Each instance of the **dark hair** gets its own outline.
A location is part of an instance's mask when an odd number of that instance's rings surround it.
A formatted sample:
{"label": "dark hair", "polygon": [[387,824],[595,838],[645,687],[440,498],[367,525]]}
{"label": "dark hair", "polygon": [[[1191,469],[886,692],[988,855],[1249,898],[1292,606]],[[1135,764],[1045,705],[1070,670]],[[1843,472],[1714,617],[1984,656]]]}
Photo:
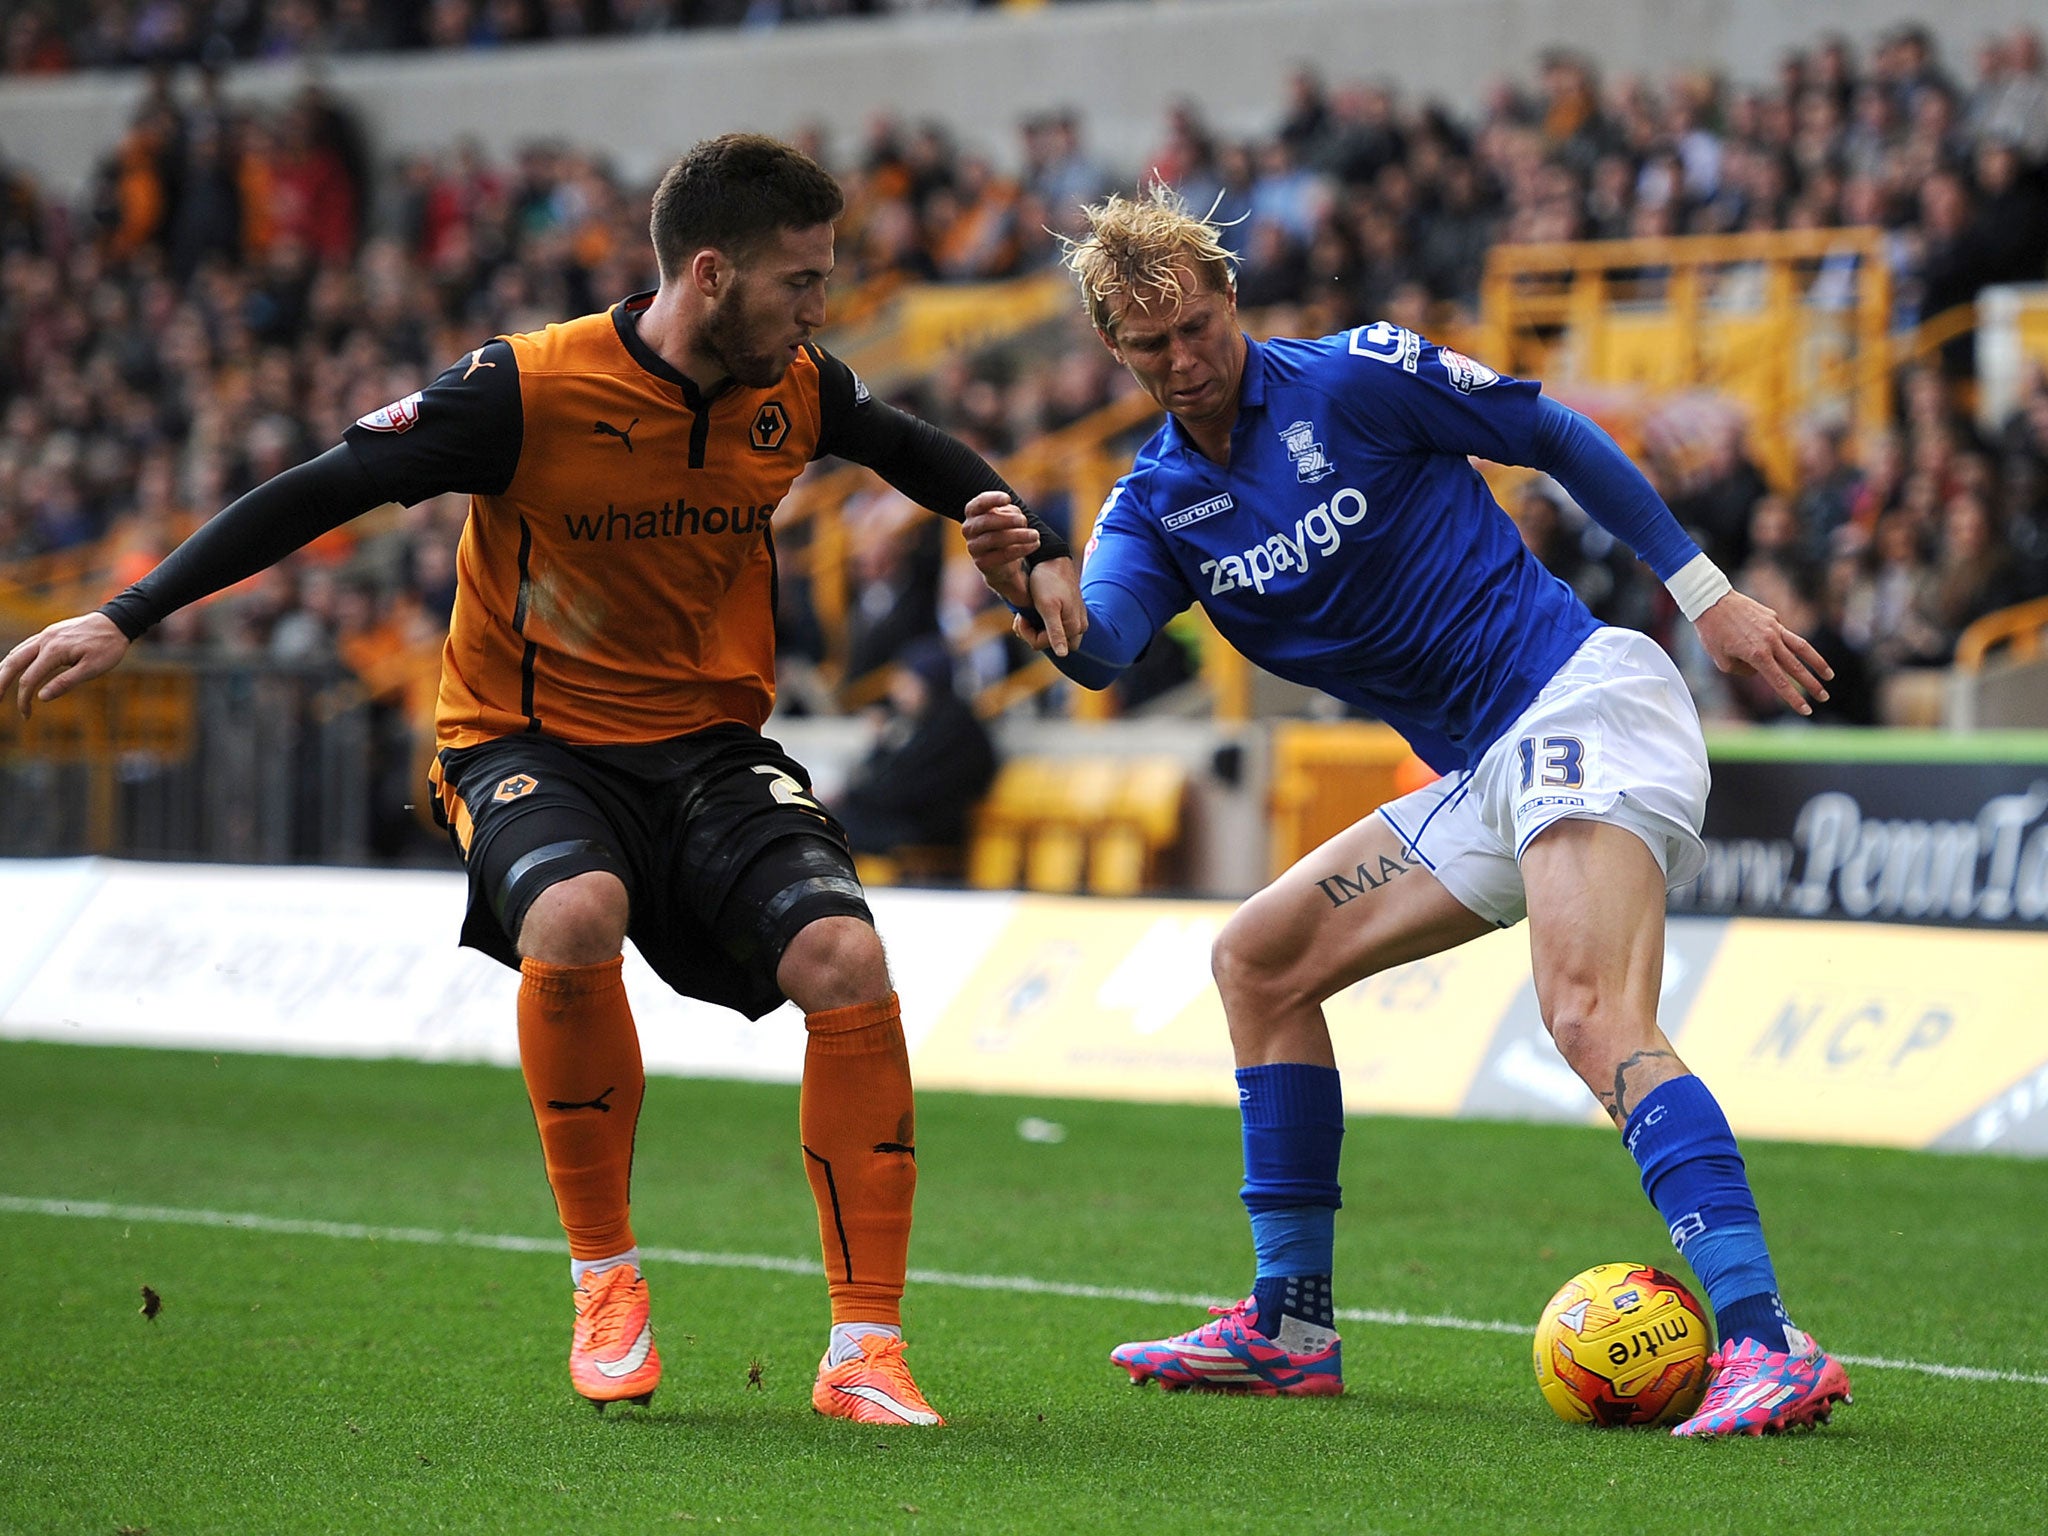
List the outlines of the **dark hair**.
{"label": "dark hair", "polygon": [[808,228],[836,220],[845,205],[842,191],[831,175],[801,151],[763,134],[728,134],[698,143],[666,173],[653,196],[650,232],[663,280],[676,276],[698,250],[712,246],[739,261],[778,230]]}

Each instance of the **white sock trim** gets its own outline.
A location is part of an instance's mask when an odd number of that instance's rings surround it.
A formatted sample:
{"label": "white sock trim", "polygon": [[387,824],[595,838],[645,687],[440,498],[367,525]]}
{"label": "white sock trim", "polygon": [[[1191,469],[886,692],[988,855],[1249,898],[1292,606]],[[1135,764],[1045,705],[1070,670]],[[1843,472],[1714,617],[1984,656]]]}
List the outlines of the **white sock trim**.
{"label": "white sock trim", "polygon": [[827,1368],[836,1366],[856,1357],[861,1353],[858,1341],[864,1336],[874,1334],[900,1339],[903,1331],[899,1325],[857,1321],[833,1325],[830,1332],[827,1354]]}
{"label": "white sock trim", "polygon": [[580,1286],[582,1280],[587,1274],[597,1273],[624,1264],[631,1264],[638,1267],[640,1263],[640,1252],[637,1245],[620,1254],[592,1260],[571,1259],[572,1285]]}
{"label": "white sock trim", "polygon": [[1717,601],[1734,589],[1728,578],[1703,551],[1677,571],[1665,584],[1687,620],[1695,621]]}

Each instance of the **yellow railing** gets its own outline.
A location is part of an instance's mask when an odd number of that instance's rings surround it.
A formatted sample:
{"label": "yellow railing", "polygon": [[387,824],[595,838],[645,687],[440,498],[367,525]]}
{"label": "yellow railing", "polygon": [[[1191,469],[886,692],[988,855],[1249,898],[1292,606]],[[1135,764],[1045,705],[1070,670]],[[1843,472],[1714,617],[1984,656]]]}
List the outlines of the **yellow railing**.
{"label": "yellow railing", "polygon": [[1953,663],[1957,671],[1969,674],[1981,673],[1993,652],[2007,663],[2028,663],[2041,657],[2048,648],[2048,596],[2000,609],[1973,622],[1960,634]]}
{"label": "yellow railing", "polygon": [[119,824],[119,767],[123,761],[140,755],[164,762],[184,762],[192,753],[196,727],[197,682],[192,670],[171,664],[145,662],[115,672],[91,685],[38,705],[30,718],[20,718],[9,699],[0,710],[0,762],[31,761],[41,764],[79,764],[87,769],[86,852],[112,852]]}
{"label": "yellow railing", "polygon": [[[1495,246],[1482,283],[1481,358],[1499,368],[1553,382],[1635,384],[1659,392],[1702,387],[1723,391],[1749,406],[1760,463],[1776,484],[1790,484],[1794,471],[1793,426],[1821,407],[1846,408],[1857,432],[1874,435],[1889,424],[1893,351],[1888,338],[1891,288],[1881,232],[1871,227],[1653,239]],[[1831,303],[1816,299],[1816,280],[1847,279]]]}
{"label": "yellow railing", "polygon": [[1345,722],[1291,722],[1277,726],[1272,739],[1273,763],[1270,795],[1271,873],[1277,876],[1314,848],[1350,826],[1379,806],[1435,777],[1415,756],[1404,738],[1383,723]]}
{"label": "yellow railing", "polygon": [[[1965,305],[1896,338],[1885,334],[1891,291],[1879,231],[1848,229],[1497,247],[1488,256],[1479,324],[1453,337],[1496,366],[1555,382],[1635,383],[1649,392],[1692,387],[1720,388],[1751,405],[1765,470],[1781,481],[1791,473],[1791,424],[1823,402],[1847,403],[1857,427],[1877,431],[1888,424],[1893,371],[1971,329],[1975,311]],[[869,353],[871,372],[932,360],[949,348],[1040,323],[1071,299],[1057,275],[999,285],[903,290],[871,284],[837,350]],[[880,679],[845,676],[852,557],[867,534],[844,515],[849,500],[878,483],[864,468],[847,467],[799,484],[777,514],[786,576],[807,576],[827,648],[823,674],[849,705],[879,695]],[[1063,491],[1074,510],[1073,545],[1085,547],[1098,509],[1129,458],[1112,447],[1159,417],[1156,403],[1136,392],[1011,454],[999,467],[1028,500]],[[100,599],[118,549],[112,540],[0,573],[0,628],[24,632]],[[1244,719],[1250,708],[1251,670],[1198,613],[1202,670],[1219,718]],[[987,690],[976,706],[989,716],[1028,700],[1058,681],[1048,663],[1036,662]],[[1847,309],[1811,302],[1811,278],[1822,269],[1847,274]],[[1114,709],[1108,694],[1081,693],[1074,708],[1082,718],[1100,718]],[[961,642],[976,643],[1001,623],[995,617]]]}
{"label": "yellow railing", "polygon": [[1073,287],[1062,273],[1052,272],[994,283],[863,285],[857,307],[833,303],[832,351],[872,384],[885,385],[931,372],[946,356],[996,343],[1079,309]]}

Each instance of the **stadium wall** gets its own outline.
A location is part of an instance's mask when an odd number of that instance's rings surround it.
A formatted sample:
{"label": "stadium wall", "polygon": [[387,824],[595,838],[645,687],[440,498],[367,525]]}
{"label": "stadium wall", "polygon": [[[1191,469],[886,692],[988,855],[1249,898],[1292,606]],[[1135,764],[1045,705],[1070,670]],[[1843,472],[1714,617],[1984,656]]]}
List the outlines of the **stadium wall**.
{"label": "stadium wall", "polygon": [[[465,896],[458,874],[75,862],[0,861],[0,1037],[171,1048],[513,1063],[515,974],[453,943]],[[1680,916],[1672,921],[1665,963],[1663,1022],[1690,1064],[1711,1080],[1737,1130],[1750,1136],[2048,1156],[2048,1032],[2039,1005],[2048,934]],[[881,890],[871,896],[900,987],[915,1072],[922,1086],[1015,1094],[1216,1103],[1235,1101],[1227,1036],[1207,967],[1208,948],[1235,904]],[[1606,1123],[1544,1033],[1529,976],[1525,930],[1515,929],[1363,982],[1327,1005],[1351,1112]],[[794,1082],[801,1072],[803,1028],[789,1009],[757,1022],[673,996],[630,954],[627,967],[649,1071]]]}
{"label": "stadium wall", "polygon": [[[1815,0],[1793,7],[1767,0],[1207,0],[1179,4],[1118,2],[1021,11],[875,18],[763,31],[698,32],[508,48],[500,51],[345,58],[322,66],[323,77],[359,111],[381,154],[440,148],[469,135],[501,155],[539,136],[610,148],[625,175],[647,180],[683,147],[705,135],[743,127],[784,134],[817,122],[849,153],[875,114],[937,119],[1002,165],[1015,160],[1017,122],[1026,114],[1066,105],[1084,111],[1092,150],[1116,168],[1135,167],[1157,143],[1168,105],[1185,96],[1200,101],[1216,128],[1241,135],[1270,129],[1292,69],[1309,62],[1330,78],[1387,78],[1411,98],[1435,97],[1469,112],[1494,77],[1529,74],[1541,49],[1560,44],[1584,50],[1609,70],[1662,72],[1681,65],[1716,66],[1748,81],[1768,78],[1782,52],[1838,29],[1862,45],[1899,21],[1921,21],[1939,40],[1951,67],[1967,76],[1972,50],[1986,33],[2040,18],[2038,0]],[[117,138],[145,85],[140,72],[0,82],[0,150],[62,195],[76,195]],[[296,62],[238,68],[230,94],[256,100],[282,98],[303,83],[305,66]]]}

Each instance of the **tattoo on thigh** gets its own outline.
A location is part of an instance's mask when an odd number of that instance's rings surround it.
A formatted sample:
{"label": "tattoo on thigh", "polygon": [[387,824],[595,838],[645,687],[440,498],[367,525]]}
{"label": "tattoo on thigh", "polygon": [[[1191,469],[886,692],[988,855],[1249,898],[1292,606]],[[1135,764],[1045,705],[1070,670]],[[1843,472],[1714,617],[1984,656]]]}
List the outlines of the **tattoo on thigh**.
{"label": "tattoo on thigh", "polygon": [[[1631,1069],[1653,1060],[1676,1060],[1676,1053],[1663,1050],[1645,1050],[1633,1053],[1616,1067],[1613,1090],[1612,1096],[1605,1094],[1596,1095],[1618,1129],[1625,1124],[1631,1109],[1626,1078]],[[1635,1096],[1640,1103],[1641,1094]]]}
{"label": "tattoo on thigh", "polygon": [[1376,869],[1371,860],[1361,860],[1351,874],[1340,873],[1318,881],[1317,886],[1336,908],[1358,898],[1419,866],[1418,856],[1413,848],[1404,845],[1400,861],[1383,854],[1378,857]]}

